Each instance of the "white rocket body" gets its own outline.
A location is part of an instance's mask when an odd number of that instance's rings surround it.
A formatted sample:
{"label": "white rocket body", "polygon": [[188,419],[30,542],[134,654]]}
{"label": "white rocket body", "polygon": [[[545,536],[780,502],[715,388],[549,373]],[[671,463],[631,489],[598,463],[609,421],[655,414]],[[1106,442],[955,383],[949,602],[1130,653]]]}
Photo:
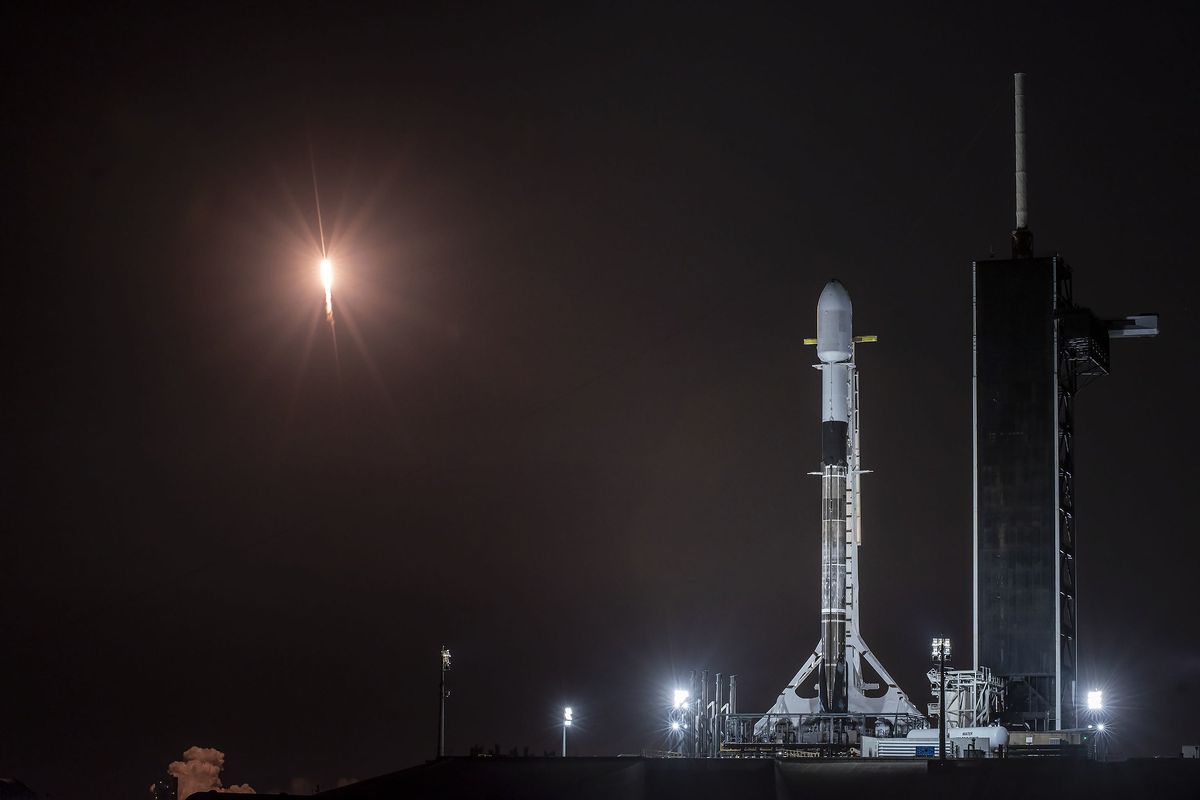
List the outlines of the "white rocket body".
{"label": "white rocket body", "polygon": [[[756,733],[763,734],[785,714],[798,724],[802,715],[857,714],[891,717],[893,721],[924,719],[864,643],[859,628],[858,593],[858,550],[861,539],[858,389],[852,302],[843,284],[833,279],[824,288],[818,301],[816,346],[821,376],[821,466],[822,496],[821,541],[821,638],[817,647],[768,713],[756,726]],[[864,678],[863,662],[872,668],[880,682]]]}
{"label": "white rocket body", "polygon": [[835,280],[829,282],[821,293],[817,309],[817,350],[822,378],[822,411],[821,434],[822,485],[821,652],[823,667],[818,685],[820,701],[824,712],[847,713],[847,670],[846,647],[847,603],[847,486],[850,445],[850,389],[853,349],[852,304],[844,287]]}

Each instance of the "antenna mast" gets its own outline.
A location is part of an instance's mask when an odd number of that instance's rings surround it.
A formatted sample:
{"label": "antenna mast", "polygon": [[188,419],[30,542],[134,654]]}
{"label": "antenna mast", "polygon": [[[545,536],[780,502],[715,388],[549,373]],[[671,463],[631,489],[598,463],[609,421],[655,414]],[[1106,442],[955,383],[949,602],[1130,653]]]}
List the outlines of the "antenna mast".
{"label": "antenna mast", "polygon": [[1014,258],[1032,258],[1032,234],[1028,227],[1027,182],[1025,140],[1025,114],[1024,91],[1025,73],[1014,73],[1015,169],[1015,192],[1016,226],[1012,233],[1012,250]]}

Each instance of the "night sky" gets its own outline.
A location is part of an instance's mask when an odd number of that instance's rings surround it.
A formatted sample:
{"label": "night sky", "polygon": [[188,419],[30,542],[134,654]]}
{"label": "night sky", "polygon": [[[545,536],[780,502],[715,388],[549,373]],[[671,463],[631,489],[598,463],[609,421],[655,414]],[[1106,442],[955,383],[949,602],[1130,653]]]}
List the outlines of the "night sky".
{"label": "night sky", "polygon": [[[227,781],[285,790],[292,778],[370,777],[427,760],[435,752],[438,646],[453,650],[447,748],[558,749],[561,706],[575,708],[572,754],[611,754],[661,746],[671,687],[693,667],[738,674],[740,710],[765,710],[817,643],[819,559],[819,382],[811,347],[819,290],[837,276],[854,298],[856,331],[881,337],[861,351],[865,516],[862,598],[865,639],[920,706],[928,701],[929,637],[947,633],[971,666],[971,259],[1007,256],[1012,218],[1012,71],[1029,73],[1030,222],[1038,254],[1062,253],[1075,270],[1075,299],[1103,316],[1159,311],[1160,338],[1113,344],[1113,375],[1081,392],[1076,406],[1081,672],[1114,706],[1115,751],[1177,756],[1200,711],[1200,620],[1196,612],[1197,278],[1200,70],[1195,12],[1123,5],[1081,13],[1001,2],[988,12],[960,2],[937,9],[666,4],[451,6],[417,9],[298,4],[140,14],[126,7],[35,18],[31,9],[5,11],[6,288],[4,310],[0,772],[60,798],[136,797],[192,744],[224,750]],[[315,162],[332,260],[337,350],[324,316],[311,164]]]}

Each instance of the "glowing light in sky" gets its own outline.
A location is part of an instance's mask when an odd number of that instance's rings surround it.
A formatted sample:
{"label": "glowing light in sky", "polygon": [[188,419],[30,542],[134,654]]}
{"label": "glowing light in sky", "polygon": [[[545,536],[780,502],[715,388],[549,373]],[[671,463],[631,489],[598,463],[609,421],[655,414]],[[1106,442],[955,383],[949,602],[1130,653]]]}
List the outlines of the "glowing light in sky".
{"label": "glowing light in sky", "polygon": [[332,297],[333,269],[331,261],[327,258],[323,258],[320,263],[320,278],[325,290],[326,308],[327,319],[332,320]]}

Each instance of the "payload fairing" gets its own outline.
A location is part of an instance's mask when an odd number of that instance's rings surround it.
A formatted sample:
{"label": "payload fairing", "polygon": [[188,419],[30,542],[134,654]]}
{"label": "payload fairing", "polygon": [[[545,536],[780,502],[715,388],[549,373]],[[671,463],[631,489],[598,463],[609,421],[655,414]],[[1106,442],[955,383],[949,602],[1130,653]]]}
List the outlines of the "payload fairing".
{"label": "payload fairing", "polygon": [[[816,345],[822,379],[821,468],[822,497],[821,638],[816,648],[768,713],[772,715],[808,715],[849,714],[912,719],[922,717],[864,642],[859,630],[858,551],[862,536],[859,447],[858,379],[854,350],[856,341],[874,341],[874,337],[853,337],[852,306],[848,293],[841,283],[832,279],[822,291],[817,308],[817,338],[805,342]],[[863,673],[864,660],[876,674],[878,681],[868,680]]]}

